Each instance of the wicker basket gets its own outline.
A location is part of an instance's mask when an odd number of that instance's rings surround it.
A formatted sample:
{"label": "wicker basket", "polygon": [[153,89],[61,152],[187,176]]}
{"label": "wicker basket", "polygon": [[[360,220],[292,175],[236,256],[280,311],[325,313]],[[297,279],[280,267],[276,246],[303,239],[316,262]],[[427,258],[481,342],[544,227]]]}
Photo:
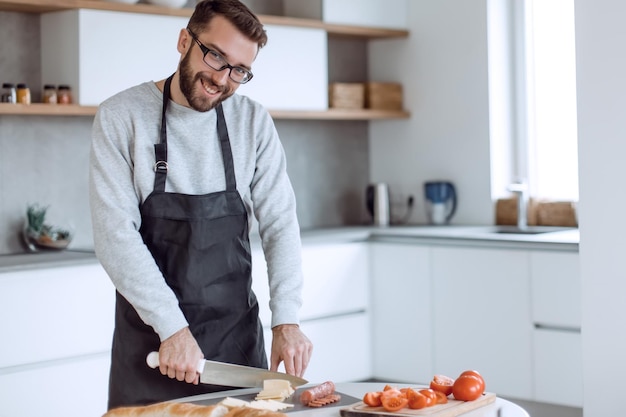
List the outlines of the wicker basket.
{"label": "wicker basket", "polygon": [[331,108],[356,109],[361,109],[364,107],[365,89],[365,85],[362,83],[331,83],[329,87],[329,104]]}
{"label": "wicker basket", "polygon": [[538,225],[547,226],[578,227],[576,209],[575,204],[571,202],[561,201],[559,202],[543,202],[538,205],[537,210],[537,217]]}
{"label": "wicker basket", "polygon": [[370,109],[389,110],[403,110],[403,92],[402,85],[398,83],[391,83],[369,82],[366,85],[366,93],[365,106]]}
{"label": "wicker basket", "polygon": [[[517,197],[501,199],[496,200],[496,225],[517,225],[517,215],[518,217],[517,208]],[[527,207],[527,225],[534,226],[538,224],[537,210],[538,204],[534,199],[530,198]]]}

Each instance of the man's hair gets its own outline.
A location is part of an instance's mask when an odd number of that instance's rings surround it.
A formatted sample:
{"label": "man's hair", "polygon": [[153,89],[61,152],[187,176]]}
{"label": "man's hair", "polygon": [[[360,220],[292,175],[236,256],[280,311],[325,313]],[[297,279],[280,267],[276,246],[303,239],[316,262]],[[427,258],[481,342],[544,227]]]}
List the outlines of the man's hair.
{"label": "man's hair", "polygon": [[259,49],[263,47],[267,42],[267,35],[262,24],[253,12],[245,5],[238,0],[202,0],[197,4],[193,13],[188,23],[188,28],[194,33],[198,34],[204,31],[210,23],[213,17],[220,15],[225,18],[247,37],[251,40],[257,42]]}

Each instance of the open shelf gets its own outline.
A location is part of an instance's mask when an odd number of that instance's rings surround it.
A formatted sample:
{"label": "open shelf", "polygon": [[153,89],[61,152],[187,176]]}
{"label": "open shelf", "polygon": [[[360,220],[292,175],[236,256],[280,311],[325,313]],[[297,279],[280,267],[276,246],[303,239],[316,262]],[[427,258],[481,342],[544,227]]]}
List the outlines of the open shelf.
{"label": "open shelf", "polygon": [[[326,120],[371,120],[394,119],[405,119],[410,116],[408,112],[402,111],[396,111],[365,109],[330,109],[325,111],[303,111],[281,110],[269,110],[270,115],[275,119]],[[35,103],[28,105],[22,104],[0,103],[0,115],[43,116],[94,116],[97,110],[97,106],[90,106],[49,104]]]}
{"label": "open shelf", "polygon": [[[0,0],[0,10],[33,13],[42,13],[56,11],[76,9],[88,9],[114,11],[187,17],[191,16],[192,8],[170,8],[146,4],[129,4],[113,2],[102,0]],[[348,25],[330,24],[317,20],[277,16],[259,15],[259,19],[265,24],[323,29],[330,35],[366,38],[406,38],[410,33],[406,30],[390,29]]]}

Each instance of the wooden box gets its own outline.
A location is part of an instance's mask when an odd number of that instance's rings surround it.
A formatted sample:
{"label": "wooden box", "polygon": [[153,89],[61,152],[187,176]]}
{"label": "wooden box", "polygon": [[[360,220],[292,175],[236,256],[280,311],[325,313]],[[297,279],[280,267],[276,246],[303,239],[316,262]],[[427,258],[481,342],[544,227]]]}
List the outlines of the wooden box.
{"label": "wooden box", "polygon": [[554,201],[552,202],[543,202],[538,205],[537,210],[537,219],[539,225],[548,226],[577,227],[578,225],[575,203],[564,201]]}
{"label": "wooden box", "polygon": [[365,87],[363,83],[331,83],[329,87],[329,104],[331,108],[360,109],[364,107]]}
{"label": "wooden box", "polygon": [[370,109],[387,110],[403,110],[403,92],[402,85],[398,83],[367,82],[365,90],[365,107]]}

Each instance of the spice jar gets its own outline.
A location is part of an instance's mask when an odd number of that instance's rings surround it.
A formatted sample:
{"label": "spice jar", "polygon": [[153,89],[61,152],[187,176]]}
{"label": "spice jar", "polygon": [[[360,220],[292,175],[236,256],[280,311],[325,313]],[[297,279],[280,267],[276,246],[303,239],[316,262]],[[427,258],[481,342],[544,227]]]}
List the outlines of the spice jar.
{"label": "spice jar", "polygon": [[56,85],[46,84],[43,89],[42,102],[48,104],[56,104],[57,102],[57,94]]}
{"label": "spice jar", "polygon": [[14,84],[12,83],[3,83],[2,88],[2,92],[0,96],[0,102],[7,103],[16,103],[17,99],[16,94],[16,89]]}
{"label": "spice jar", "polygon": [[71,104],[73,101],[71,90],[69,86],[67,85],[61,85],[58,87],[57,98],[57,102],[60,104]]}
{"label": "spice jar", "polygon": [[26,104],[30,104],[31,102],[31,97],[30,90],[26,84],[24,83],[21,83],[17,84],[17,92],[16,90],[17,103]]}

